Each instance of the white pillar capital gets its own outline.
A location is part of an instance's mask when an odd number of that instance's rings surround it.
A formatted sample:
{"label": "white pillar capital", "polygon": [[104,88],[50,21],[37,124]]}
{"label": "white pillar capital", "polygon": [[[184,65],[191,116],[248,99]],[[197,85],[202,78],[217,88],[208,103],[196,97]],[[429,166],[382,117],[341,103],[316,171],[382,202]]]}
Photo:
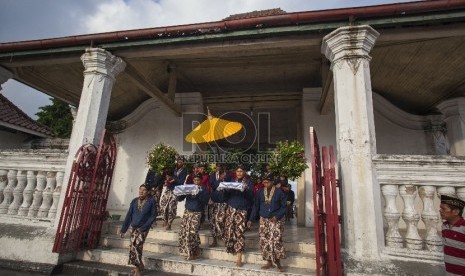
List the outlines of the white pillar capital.
{"label": "white pillar capital", "polygon": [[[371,60],[369,53],[373,47],[379,35],[379,33],[371,27],[367,25],[362,25],[360,26],[353,26],[341,27],[332,32],[324,37],[322,44],[321,51],[331,62],[331,70],[340,60],[356,60],[361,58]],[[359,63],[353,63],[352,61],[351,68],[355,74],[358,69]]]}
{"label": "white pillar capital", "polygon": [[447,118],[455,116],[461,116],[465,119],[465,97],[457,97],[459,98],[454,98],[446,100],[437,105],[437,107],[444,115]]}
{"label": "white pillar capital", "polygon": [[0,67],[0,90],[2,90],[1,85],[7,81],[11,78],[13,77],[13,73],[12,73],[8,70],[2,67]]}
{"label": "white pillar capital", "polygon": [[85,68],[84,75],[93,74],[98,74],[110,77],[113,79],[120,73],[125,69],[126,63],[120,58],[115,56],[103,49],[99,48],[87,48],[85,53],[81,56],[81,60]]}
{"label": "white pillar capital", "polygon": [[465,97],[459,97],[446,100],[437,105],[437,107],[441,112],[444,116],[447,127],[447,135],[449,139],[450,147],[450,151],[451,155],[461,156],[465,156]]}

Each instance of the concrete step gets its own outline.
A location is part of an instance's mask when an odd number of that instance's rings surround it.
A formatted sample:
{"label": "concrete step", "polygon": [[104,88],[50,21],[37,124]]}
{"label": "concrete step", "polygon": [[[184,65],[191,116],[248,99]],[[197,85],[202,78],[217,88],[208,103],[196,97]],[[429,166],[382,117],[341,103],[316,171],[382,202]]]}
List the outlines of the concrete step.
{"label": "concrete step", "polygon": [[[144,252],[178,255],[179,254],[178,241],[159,240],[148,238],[144,244]],[[290,267],[299,268],[306,268],[315,269],[315,256],[312,254],[291,252],[287,252],[287,259],[282,260],[282,264]],[[205,246],[201,246],[203,252],[202,255],[204,259],[212,259],[224,261],[230,261],[235,260],[234,256],[227,253],[224,247],[220,247],[210,248],[204,245]],[[102,237],[101,242],[107,248],[113,248],[128,249],[130,244],[129,238],[122,239],[116,235],[107,235]],[[243,261],[252,264],[264,264],[260,249],[246,249],[243,255]]]}
{"label": "concrete step", "polygon": [[[308,233],[308,238],[296,241],[292,236],[292,240],[284,234],[283,242],[286,252],[293,252],[307,254],[315,254],[315,245],[313,241],[313,233],[309,228]],[[147,238],[165,241],[178,241],[179,230],[179,225],[173,225],[173,230],[164,230],[161,226],[161,222],[157,222],[158,225],[154,226],[149,232]],[[254,226],[251,230],[245,233],[245,239],[246,249],[260,249],[258,234],[258,227]],[[211,244],[213,239],[208,229],[205,229],[208,224],[203,224],[204,228],[199,231],[200,240],[203,245]],[[121,223],[111,223],[105,226],[104,237],[105,233],[118,235],[121,227]],[[221,245],[224,244],[220,242]]]}
{"label": "concrete step", "polygon": [[[78,276],[82,275],[91,276],[129,276],[132,268],[127,266],[118,265],[110,264],[105,264],[96,262],[80,261],[73,261],[68,263],[63,264],[62,271],[58,274],[52,274],[58,276],[68,276],[72,275]],[[169,276],[178,276],[179,274],[165,272],[145,270],[140,275],[146,275]]]}
{"label": "concrete step", "polygon": [[[151,273],[157,271],[167,272],[185,275],[211,275],[220,276],[224,275],[239,276],[276,276],[280,275],[297,276],[302,276],[304,275],[311,276],[315,275],[315,271],[309,268],[305,269],[299,268],[285,267],[286,271],[282,274],[273,269],[269,270],[260,270],[261,264],[255,264],[245,263],[243,267],[237,268],[234,262],[203,258],[192,261],[185,261],[184,257],[177,255],[162,253],[144,252],[144,262],[147,270],[144,275],[159,275]],[[110,264],[123,266],[127,264],[128,258],[128,249],[113,249],[109,250],[101,249],[95,249],[78,253],[77,258],[79,260],[89,262],[97,262],[103,264]]]}

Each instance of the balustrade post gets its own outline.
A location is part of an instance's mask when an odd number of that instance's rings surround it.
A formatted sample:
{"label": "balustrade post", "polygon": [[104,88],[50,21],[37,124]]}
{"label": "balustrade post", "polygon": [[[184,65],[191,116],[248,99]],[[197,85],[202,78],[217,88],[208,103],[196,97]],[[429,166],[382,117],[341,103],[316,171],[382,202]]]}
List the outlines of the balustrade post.
{"label": "balustrade post", "polygon": [[56,179],[56,187],[53,192],[52,197],[53,197],[52,206],[51,206],[48,214],[48,218],[52,218],[52,219],[56,217],[58,201],[60,197],[62,184],[63,184],[64,172],[60,171],[62,172],[57,172]]}
{"label": "balustrade post", "polygon": [[442,186],[437,188],[437,192],[439,197],[442,195],[448,195],[446,196],[456,197],[455,188],[451,186]]}
{"label": "balustrade post", "polygon": [[428,250],[438,252],[442,251],[442,241],[438,233],[438,229],[439,217],[435,207],[434,206],[434,200],[436,189],[434,186],[421,186],[419,190],[419,195],[422,200],[423,204],[423,211],[421,217],[424,223],[426,228],[426,232],[425,245]]}
{"label": "balustrade post", "polygon": [[8,214],[11,215],[17,215],[23,200],[23,192],[26,186],[27,179],[26,176],[26,171],[20,170],[17,174],[17,184],[14,190],[13,191],[13,197],[14,195],[13,201],[10,205],[8,210]]}
{"label": "balustrade post", "polygon": [[3,202],[4,196],[3,192],[6,187],[8,182],[7,181],[7,172],[9,171],[1,169],[0,172],[0,205]]}
{"label": "balustrade post", "polygon": [[399,190],[402,198],[404,202],[404,209],[402,215],[402,217],[405,222],[407,226],[406,242],[406,246],[411,249],[423,249],[423,243],[421,238],[419,235],[417,225],[420,219],[420,216],[416,210],[414,205],[414,201],[417,195],[417,190],[416,186],[412,185],[401,185]]}
{"label": "balustrade post", "polygon": [[403,244],[403,240],[401,234],[400,236],[399,230],[398,223],[400,219],[400,214],[397,208],[396,200],[398,193],[398,185],[382,185],[381,189],[385,200],[384,216],[388,224],[388,229],[385,237],[386,239],[386,243],[387,247],[402,248]]}
{"label": "balustrade post", "polygon": [[35,191],[33,195],[33,202],[29,209],[28,217],[36,217],[38,213],[38,211],[42,203],[42,193],[45,188],[46,182],[46,176],[44,171],[39,171],[37,175],[37,185]]}
{"label": "balustrade post", "polygon": [[29,211],[29,209],[32,203],[34,190],[37,183],[37,179],[36,174],[34,171],[27,171],[27,185],[23,193],[23,203],[20,208],[18,214],[22,216],[27,216]]}
{"label": "balustrade post", "polygon": [[3,191],[4,195],[4,199],[1,205],[0,206],[0,214],[6,214],[8,213],[8,209],[13,200],[13,191],[16,186],[17,180],[16,175],[17,177],[17,170],[9,170],[7,174],[8,184],[4,190]]}
{"label": "balustrade post", "polygon": [[457,187],[456,190],[457,197],[462,200],[465,201],[465,187]]}
{"label": "balustrade post", "polygon": [[47,217],[48,215],[49,210],[51,207],[53,198],[52,197],[53,192],[56,186],[56,172],[48,172],[47,175],[47,185],[42,194],[42,204],[39,209],[38,216],[39,217]]}

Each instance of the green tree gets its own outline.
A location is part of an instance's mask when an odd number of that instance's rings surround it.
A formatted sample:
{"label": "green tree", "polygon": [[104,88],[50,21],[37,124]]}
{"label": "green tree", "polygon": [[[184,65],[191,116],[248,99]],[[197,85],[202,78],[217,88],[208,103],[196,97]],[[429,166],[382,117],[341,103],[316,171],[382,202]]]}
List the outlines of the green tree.
{"label": "green tree", "polygon": [[54,98],[50,98],[53,104],[39,107],[40,112],[36,113],[38,117],[37,122],[38,122],[50,128],[53,132],[53,136],[61,138],[69,138],[71,134],[73,123],[73,118],[70,110],[69,105],[59,100]]}

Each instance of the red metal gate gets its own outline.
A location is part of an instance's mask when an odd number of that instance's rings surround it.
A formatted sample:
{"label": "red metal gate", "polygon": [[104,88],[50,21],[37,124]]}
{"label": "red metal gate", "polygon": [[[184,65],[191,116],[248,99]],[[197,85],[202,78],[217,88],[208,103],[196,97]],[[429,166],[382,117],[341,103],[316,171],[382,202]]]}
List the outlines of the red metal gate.
{"label": "red metal gate", "polygon": [[99,148],[91,144],[83,145],[76,154],[66,192],[63,206],[53,248],[53,252],[74,252],[76,251],[95,248],[98,244],[101,232],[102,224],[106,217],[106,206],[116,158],[116,144],[113,135],[104,133]]}
{"label": "red metal gate", "polygon": [[335,176],[335,160],[333,147],[329,145],[329,152],[327,147],[322,147],[321,156],[317,137],[315,130],[311,126],[310,131],[310,141],[313,184],[314,218],[314,226],[316,250],[316,258],[317,276],[337,276],[342,275],[342,265],[340,245],[340,236],[339,225],[341,221],[338,210],[338,192],[337,188],[340,188],[339,182]]}

